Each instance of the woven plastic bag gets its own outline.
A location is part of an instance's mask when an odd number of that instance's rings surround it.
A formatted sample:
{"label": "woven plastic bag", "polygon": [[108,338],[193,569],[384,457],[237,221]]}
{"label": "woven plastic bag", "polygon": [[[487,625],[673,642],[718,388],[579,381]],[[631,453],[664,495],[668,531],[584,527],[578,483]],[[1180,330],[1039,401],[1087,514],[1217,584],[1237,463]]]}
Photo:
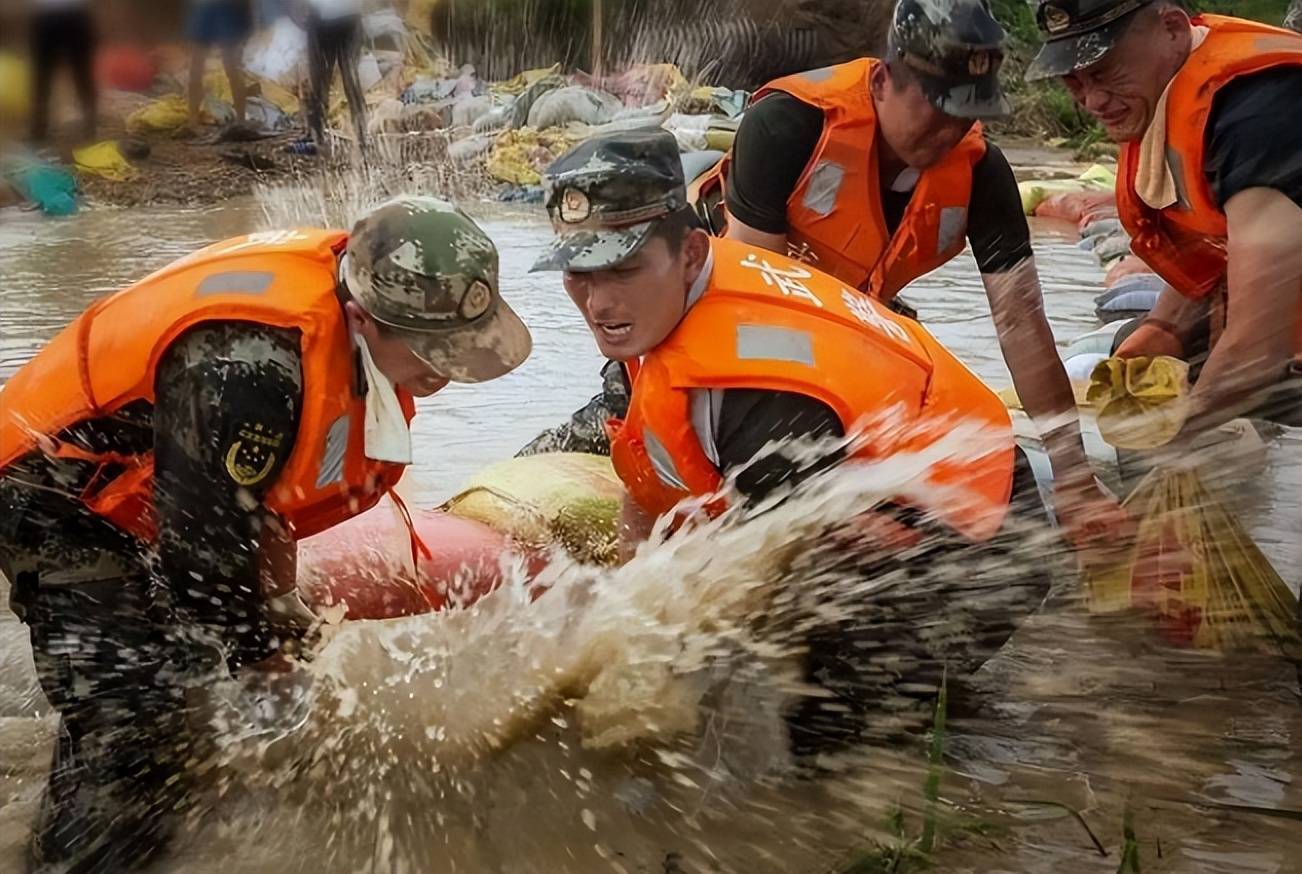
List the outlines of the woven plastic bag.
{"label": "woven plastic bag", "polygon": [[1225,651],[1255,649],[1295,656],[1299,652],[1298,601],[1236,519],[1203,484],[1195,470],[1165,466],[1151,471],[1124,504],[1138,523],[1137,539],[1121,560],[1109,568],[1087,572],[1088,604],[1093,614],[1135,609],[1151,614],[1162,637],[1172,644]]}

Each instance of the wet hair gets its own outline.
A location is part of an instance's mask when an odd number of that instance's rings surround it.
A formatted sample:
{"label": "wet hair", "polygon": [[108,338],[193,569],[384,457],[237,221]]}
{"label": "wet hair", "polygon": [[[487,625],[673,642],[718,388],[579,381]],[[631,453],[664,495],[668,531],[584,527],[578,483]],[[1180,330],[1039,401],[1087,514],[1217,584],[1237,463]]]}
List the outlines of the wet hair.
{"label": "wet hair", "polygon": [[703,227],[695,211],[690,207],[685,207],[672,213],[660,220],[652,234],[650,239],[660,238],[664,240],[672,253],[677,254],[681,251],[684,241],[691,230]]}

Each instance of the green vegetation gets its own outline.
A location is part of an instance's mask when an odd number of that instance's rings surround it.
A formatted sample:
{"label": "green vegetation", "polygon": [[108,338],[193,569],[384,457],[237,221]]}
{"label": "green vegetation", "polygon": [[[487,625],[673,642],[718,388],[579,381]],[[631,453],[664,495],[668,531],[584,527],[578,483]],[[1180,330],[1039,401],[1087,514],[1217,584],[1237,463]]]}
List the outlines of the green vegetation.
{"label": "green vegetation", "polygon": [[[944,769],[943,760],[946,727],[947,683],[943,675],[935,707],[928,761],[928,773],[923,790],[925,806],[921,834],[917,839],[910,838],[904,809],[898,805],[892,810],[885,825],[885,830],[892,840],[886,844],[879,843],[871,849],[861,853],[848,864],[839,870],[839,874],[903,874],[931,867],[939,829],[939,791]],[[965,827],[969,831],[984,831],[984,823]]]}

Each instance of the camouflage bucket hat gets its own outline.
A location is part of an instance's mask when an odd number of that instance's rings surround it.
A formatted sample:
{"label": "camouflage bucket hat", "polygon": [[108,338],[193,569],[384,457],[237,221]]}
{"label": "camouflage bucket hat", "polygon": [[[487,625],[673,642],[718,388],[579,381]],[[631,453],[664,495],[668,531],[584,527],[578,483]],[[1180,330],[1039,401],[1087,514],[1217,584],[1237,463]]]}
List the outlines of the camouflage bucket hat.
{"label": "camouflage bucket hat", "polygon": [[614,267],[636,254],[648,240],[660,220],[687,207],[686,187],[676,138],[666,131],[628,132],[590,139],[557,159],[545,173],[546,205],[557,236],[533,267],[534,271],[558,270],[590,272]]}
{"label": "camouflage bucket hat", "polygon": [[533,344],[527,327],[500,296],[498,286],[499,255],[492,241],[472,220],[451,203],[428,197],[399,197],[382,205],[357,222],[349,239],[341,273],[353,298],[370,316],[404,340],[415,354],[454,382],[477,383],[503,376],[527,360]]}

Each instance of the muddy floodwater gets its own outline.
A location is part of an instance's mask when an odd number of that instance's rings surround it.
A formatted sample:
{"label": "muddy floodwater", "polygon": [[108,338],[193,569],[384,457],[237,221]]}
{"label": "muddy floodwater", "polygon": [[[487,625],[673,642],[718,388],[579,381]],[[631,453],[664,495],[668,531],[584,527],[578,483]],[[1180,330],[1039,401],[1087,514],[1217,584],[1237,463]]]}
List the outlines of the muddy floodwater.
{"label": "muddy floodwater", "polygon": [[[386,630],[345,628],[314,668],[319,707],[296,742],[332,745],[335,768],[293,770],[286,750],[225,751],[206,815],[153,870],[191,874],[374,872],[835,872],[859,858],[862,871],[921,871],[917,855],[866,862],[860,852],[915,843],[927,818],[938,824],[931,870],[962,872],[1161,872],[1283,874],[1302,871],[1302,707],[1295,666],[1268,655],[1223,655],[1166,647],[1142,622],[1087,616],[1065,572],[1051,601],[982,672],[945,732],[939,793],[926,800],[927,739],[902,740],[814,773],[772,770],[760,758],[772,748],[776,688],[759,669],[737,667],[711,687],[713,721],[690,744],[667,739],[669,717],[659,709],[629,729],[619,711],[693,701],[682,641],[701,640],[708,617],[743,609],[730,590],[784,535],[841,506],[831,489],[803,513],[695,538],[613,574],[575,568],[534,606],[508,591],[461,617],[418,617]],[[537,210],[471,207],[502,253],[502,293],[534,331],[535,354],[517,373],[484,386],[453,386],[422,403],[415,427],[416,461],[402,488],[420,504],[437,505],[475,470],[508,456],[598,391],[601,358],[555,275],[527,272],[549,229]],[[214,209],[95,210],[63,222],[10,213],[0,216],[0,382],[92,301],[207,243],[277,224],[284,213],[254,199]],[[32,676],[24,628],[0,606],[0,872],[22,871],[22,848],[44,778],[53,723]],[[1009,383],[974,263],[966,254],[906,293],[929,328],[993,386]],[[1037,227],[1036,250],[1052,327],[1061,342],[1093,329],[1101,269],[1065,232]],[[571,700],[560,675],[593,678],[582,701]],[[1297,525],[1294,506],[1274,513],[1285,535]],[[1121,867],[1128,833],[1141,867]],[[488,725],[497,741],[487,746],[472,742]],[[263,766],[284,779],[258,781]]]}

